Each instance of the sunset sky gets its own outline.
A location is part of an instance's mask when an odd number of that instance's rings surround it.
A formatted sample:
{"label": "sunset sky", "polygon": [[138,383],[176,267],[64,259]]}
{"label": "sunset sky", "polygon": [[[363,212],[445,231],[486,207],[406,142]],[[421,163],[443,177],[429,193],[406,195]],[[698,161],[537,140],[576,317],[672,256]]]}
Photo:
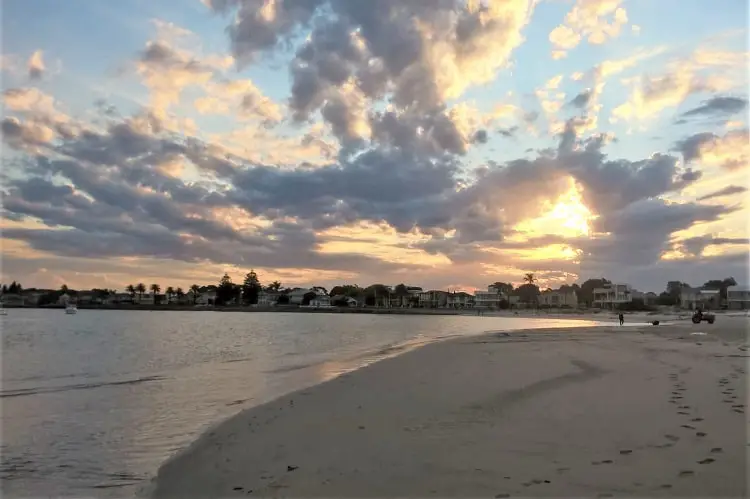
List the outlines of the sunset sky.
{"label": "sunset sky", "polygon": [[648,291],[662,291],[669,279],[697,284],[730,276],[748,284],[748,42],[746,1],[664,0],[274,0],[9,0],[2,3],[3,120],[2,125],[2,282],[20,280],[25,287],[122,288],[136,282],[176,286],[216,283],[226,270],[236,281],[253,267],[264,283],[279,279],[286,286],[383,283],[470,290],[498,281],[520,282],[525,272],[534,272],[543,288],[603,276]]}

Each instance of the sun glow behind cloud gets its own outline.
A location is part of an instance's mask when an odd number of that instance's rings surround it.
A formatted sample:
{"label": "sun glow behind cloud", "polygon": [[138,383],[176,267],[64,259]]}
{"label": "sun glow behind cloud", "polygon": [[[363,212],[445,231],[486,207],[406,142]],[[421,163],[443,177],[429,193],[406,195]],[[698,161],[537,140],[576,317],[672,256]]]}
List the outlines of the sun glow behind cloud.
{"label": "sun glow behind cloud", "polygon": [[545,202],[544,214],[539,217],[519,223],[513,228],[525,237],[545,235],[557,235],[565,237],[574,237],[587,236],[591,233],[590,222],[596,218],[583,202],[580,185],[579,187],[571,178],[569,190],[555,200]]}

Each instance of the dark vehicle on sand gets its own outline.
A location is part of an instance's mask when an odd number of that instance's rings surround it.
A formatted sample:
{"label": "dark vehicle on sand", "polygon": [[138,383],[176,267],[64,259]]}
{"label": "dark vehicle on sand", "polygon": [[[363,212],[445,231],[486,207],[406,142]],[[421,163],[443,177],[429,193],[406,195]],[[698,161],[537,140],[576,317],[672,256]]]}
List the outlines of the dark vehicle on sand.
{"label": "dark vehicle on sand", "polygon": [[698,324],[704,321],[708,322],[709,324],[713,324],[715,320],[715,315],[709,312],[703,312],[700,310],[696,310],[692,317],[692,321],[694,324]]}

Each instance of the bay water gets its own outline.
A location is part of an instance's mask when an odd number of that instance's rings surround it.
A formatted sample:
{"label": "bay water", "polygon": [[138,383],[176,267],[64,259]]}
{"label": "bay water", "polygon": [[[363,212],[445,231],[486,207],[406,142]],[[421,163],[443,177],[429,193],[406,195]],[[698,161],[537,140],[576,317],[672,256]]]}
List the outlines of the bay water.
{"label": "bay water", "polygon": [[257,312],[249,313],[226,313],[210,311],[143,311],[81,310],[75,315],[66,315],[62,310],[12,309],[2,318],[1,441],[0,477],[4,497],[72,496],[81,497],[132,497],[148,483],[164,460],[187,446],[208,428],[242,410],[429,342],[492,331],[592,325],[582,321],[498,317]]}

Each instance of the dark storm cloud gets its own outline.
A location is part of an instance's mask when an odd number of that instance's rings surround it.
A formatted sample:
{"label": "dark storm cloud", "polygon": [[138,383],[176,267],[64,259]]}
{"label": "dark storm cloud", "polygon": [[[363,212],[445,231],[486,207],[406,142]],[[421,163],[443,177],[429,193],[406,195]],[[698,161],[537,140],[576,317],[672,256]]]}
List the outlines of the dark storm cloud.
{"label": "dark storm cloud", "polygon": [[738,113],[747,109],[748,102],[746,98],[727,96],[716,96],[708,100],[703,101],[701,105],[681,114],[683,118],[706,116],[727,115]]}
{"label": "dark storm cloud", "polygon": [[733,185],[731,185],[726,187],[710,193],[706,195],[699,197],[697,201],[702,201],[719,198],[731,196],[736,194],[743,193],[748,191],[748,187]]}

